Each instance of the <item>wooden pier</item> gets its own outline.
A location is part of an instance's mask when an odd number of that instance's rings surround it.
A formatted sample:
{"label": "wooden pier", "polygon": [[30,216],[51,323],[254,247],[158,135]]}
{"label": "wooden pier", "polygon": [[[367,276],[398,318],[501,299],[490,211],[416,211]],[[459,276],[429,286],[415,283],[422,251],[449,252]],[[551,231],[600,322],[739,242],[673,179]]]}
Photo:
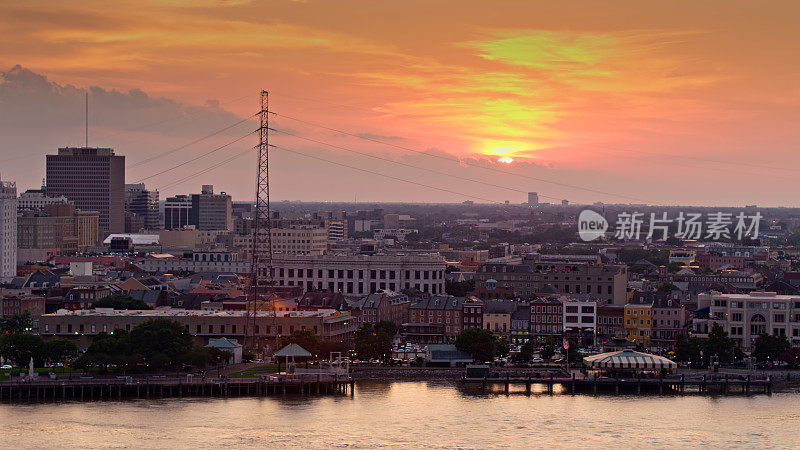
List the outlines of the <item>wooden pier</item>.
{"label": "wooden pier", "polygon": [[573,394],[577,393],[652,394],[686,393],[719,394],[725,395],[732,394],[749,395],[755,393],[772,394],[772,381],[770,377],[763,379],[753,379],[749,376],[744,377],[736,376],[695,377],[687,378],[683,375],[667,377],[629,377],[625,378],[599,377],[576,378],[574,374],[570,377],[558,377],[551,375],[543,377],[535,377],[530,373],[522,375],[507,373],[503,375],[498,374],[481,378],[462,378],[462,382],[471,385],[480,385],[482,390],[502,386],[505,393],[509,393],[512,386],[524,386],[526,394],[530,394],[535,386],[542,386],[545,393],[552,394],[557,386],[561,392]]}
{"label": "wooden pier", "polygon": [[212,379],[162,378],[135,379],[129,378],[112,379],[42,380],[20,382],[10,381],[0,382],[0,401],[81,401],[143,399],[177,397],[255,397],[278,396],[290,394],[309,395],[354,395],[354,381],[352,377],[323,374],[299,374],[281,375],[277,374],[253,378],[216,378]]}

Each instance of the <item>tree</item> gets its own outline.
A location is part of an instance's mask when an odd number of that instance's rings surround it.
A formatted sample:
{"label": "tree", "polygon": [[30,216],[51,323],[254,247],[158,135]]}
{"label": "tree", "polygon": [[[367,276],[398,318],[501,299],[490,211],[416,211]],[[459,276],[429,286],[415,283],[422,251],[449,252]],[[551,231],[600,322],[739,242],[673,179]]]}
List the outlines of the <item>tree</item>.
{"label": "tree", "polygon": [[356,333],[354,343],[354,349],[356,354],[359,359],[366,360],[379,359],[385,361],[391,360],[392,350],[391,339],[385,331],[381,330],[376,330],[371,324],[365,323]]}
{"label": "tree", "polygon": [[114,295],[94,302],[92,305],[93,308],[112,308],[116,310],[149,310],[153,309],[140,299],[135,299],[127,295]]}
{"label": "tree", "polygon": [[290,335],[286,336],[281,339],[281,348],[291,343],[295,343],[309,352],[316,357],[320,355],[321,340],[312,329],[302,329],[293,331]]}
{"label": "tree", "polygon": [[475,279],[471,280],[467,280],[459,282],[447,280],[445,280],[445,292],[450,295],[458,297],[463,297],[468,295],[475,287]]}
{"label": "tree", "polygon": [[57,337],[45,342],[44,346],[45,358],[48,363],[53,364],[61,364],[66,365],[73,361],[78,356],[78,349],[76,344],[69,339]]}
{"label": "tree", "polygon": [[672,273],[676,273],[679,271],[684,267],[681,263],[677,262],[670,262],[667,267],[668,272]]}
{"label": "tree", "polygon": [[145,363],[156,369],[181,366],[193,348],[192,337],[180,323],[167,319],[160,318],[149,320],[131,329],[130,337],[131,353],[140,354],[144,359]]}
{"label": "tree", "polygon": [[102,332],[95,336],[86,352],[76,360],[75,365],[79,367],[86,368],[96,366],[106,368],[110,365],[125,366],[133,363],[136,358],[132,358],[130,335],[127,331],[120,329],[116,329],[111,334]]}
{"label": "tree", "polygon": [[791,348],[791,344],[786,336],[778,336],[766,334],[762,334],[756,338],[752,355],[759,362],[774,361],[778,360],[780,355],[789,352]]}
{"label": "tree", "polygon": [[397,327],[395,323],[390,321],[381,321],[376,324],[374,328],[377,330],[385,331],[384,332],[391,337],[395,336],[397,333]]}
{"label": "tree", "polygon": [[0,356],[14,362],[18,367],[22,368],[28,366],[32,357],[34,360],[34,364],[41,367],[45,359],[45,348],[43,339],[40,336],[26,333],[12,333],[0,335]]}
{"label": "tree", "polygon": [[728,334],[718,323],[714,323],[705,344],[704,354],[708,356],[717,356],[720,363],[729,363],[733,362],[734,350],[735,345],[728,336]]}
{"label": "tree", "polygon": [[552,338],[548,338],[540,351],[540,357],[546,361],[551,359],[555,354],[555,343]]}
{"label": "tree", "polygon": [[31,319],[29,311],[22,312],[23,313],[0,319],[0,333],[25,333],[31,330]]}
{"label": "tree", "polygon": [[700,354],[703,347],[703,342],[698,338],[694,337],[688,338],[682,333],[676,337],[675,350],[675,359],[680,362],[686,362],[699,364],[701,358]]}
{"label": "tree", "polygon": [[658,292],[669,292],[673,291],[680,290],[678,287],[671,283],[663,283],[657,288]]}
{"label": "tree", "polygon": [[520,359],[526,362],[531,360],[533,356],[534,352],[534,346],[532,341],[526,341],[520,348]]}
{"label": "tree", "polygon": [[493,360],[497,354],[497,347],[498,341],[494,334],[489,330],[473,327],[469,327],[462,330],[456,337],[455,344],[457,349],[467,353],[476,360],[481,361],[489,361]]}

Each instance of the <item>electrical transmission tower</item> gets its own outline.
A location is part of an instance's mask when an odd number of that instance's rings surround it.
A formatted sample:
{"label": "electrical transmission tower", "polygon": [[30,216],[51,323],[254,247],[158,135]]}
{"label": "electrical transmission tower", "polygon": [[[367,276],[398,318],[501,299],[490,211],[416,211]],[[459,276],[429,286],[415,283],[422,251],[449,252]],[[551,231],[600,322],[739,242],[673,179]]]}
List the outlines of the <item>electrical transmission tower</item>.
{"label": "electrical transmission tower", "polygon": [[245,329],[245,346],[249,345],[247,341],[248,334],[252,337],[250,348],[260,351],[260,342],[257,335],[262,333],[257,326],[257,319],[259,310],[264,310],[265,303],[271,313],[273,321],[273,331],[278,332],[275,326],[276,314],[271,289],[273,283],[272,260],[271,218],[270,205],[269,168],[269,155],[268,128],[269,124],[268,91],[261,91],[261,107],[259,115],[260,125],[258,130],[259,142],[257,146],[258,154],[256,196],[253,212],[253,228],[251,272],[251,287],[247,304],[247,319]]}

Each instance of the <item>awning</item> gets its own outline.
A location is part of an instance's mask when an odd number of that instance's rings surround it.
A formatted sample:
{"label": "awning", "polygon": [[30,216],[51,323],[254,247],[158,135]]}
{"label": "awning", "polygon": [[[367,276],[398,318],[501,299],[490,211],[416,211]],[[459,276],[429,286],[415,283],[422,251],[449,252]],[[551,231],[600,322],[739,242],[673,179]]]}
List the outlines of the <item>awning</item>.
{"label": "awning", "polygon": [[675,369],[678,365],[669,359],[659,356],[626,349],[621,351],[604,353],[585,357],[584,360],[591,368],[614,369]]}

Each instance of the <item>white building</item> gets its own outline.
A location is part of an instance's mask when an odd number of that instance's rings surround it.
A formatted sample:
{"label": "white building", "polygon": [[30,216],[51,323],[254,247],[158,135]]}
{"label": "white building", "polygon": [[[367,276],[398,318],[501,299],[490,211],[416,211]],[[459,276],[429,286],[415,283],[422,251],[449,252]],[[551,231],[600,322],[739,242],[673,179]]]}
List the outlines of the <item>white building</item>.
{"label": "white building", "polygon": [[71,203],[65,196],[49,197],[40,191],[35,190],[33,191],[27,191],[21,194],[18,199],[18,210],[43,210],[45,206],[55,204],[67,204]]}
{"label": "white building", "polygon": [[795,346],[800,342],[800,296],[784,295],[778,295],[773,292],[752,292],[748,294],[723,294],[715,292],[698,295],[698,308],[709,307],[708,331],[716,323],[722,326],[732,339],[744,348],[751,348],[756,338],[762,334],[783,335],[787,336]]}
{"label": "white building", "polygon": [[17,202],[15,182],[5,181],[0,180],[0,279],[14,277],[16,276],[17,258],[17,211],[18,207]]}
{"label": "white building", "polygon": [[383,240],[389,238],[393,238],[400,242],[405,241],[408,235],[415,233],[419,230],[413,229],[405,229],[401,228],[399,229],[377,229],[373,230],[373,239],[378,240]]}
{"label": "white building", "polygon": [[585,301],[569,299],[563,302],[563,328],[565,332],[578,332],[584,334],[584,336],[593,334],[596,328],[597,318],[597,301]]}
{"label": "white building", "polygon": [[[415,289],[433,294],[443,294],[445,282],[445,260],[437,255],[399,256],[348,256],[330,255],[312,256],[276,254],[273,258],[273,276],[276,286],[302,286],[305,290],[324,289],[349,295],[362,295],[386,289],[397,291],[404,289]],[[196,252],[193,258],[163,257],[148,258],[136,264],[149,272],[171,273],[178,271],[250,273],[250,260],[239,260],[232,253],[203,258],[203,254],[209,252]]]}

